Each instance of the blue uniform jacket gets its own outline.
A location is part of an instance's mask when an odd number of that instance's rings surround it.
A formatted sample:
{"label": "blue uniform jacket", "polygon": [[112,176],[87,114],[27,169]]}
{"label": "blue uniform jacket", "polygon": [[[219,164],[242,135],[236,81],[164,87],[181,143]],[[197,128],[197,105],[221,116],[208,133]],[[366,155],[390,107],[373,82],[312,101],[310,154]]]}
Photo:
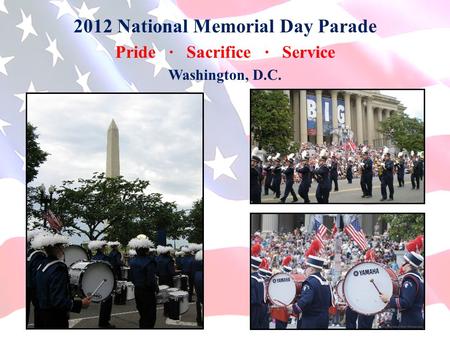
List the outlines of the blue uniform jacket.
{"label": "blue uniform jacket", "polygon": [[27,288],[35,289],[36,285],[36,275],[38,267],[45,261],[46,261],[47,256],[44,251],[31,249],[28,253],[27,257],[26,268],[27,275],[26,278],[26,284]]}
{"label": "blue uniform jacket", "polygon": [[102,252],[98,251],[97,252],[92,258],[92,261],[101,261],[110,262],[109,257]]}
{"label": "blue uniform jacket", "polygon": [[250,315],[251,319],[251,329],[264,328],[265,324],[263,322],[266,317],[265,314],[266,309],[265,305],[264,294],[264,283],[262,279],[257,272],[253,272],[255,273],[251,273],[251,286],[250,291],[251,313]]}
{"label": "blue uniform jacket", "polygon": [[199,299],[203,302],[204,291],[203,286],[203,261],[198,261],[194,259],[193,263],[192,264],[192,271],[194,278],[194,284],[197,295]]}
{"label": "blue uniform jacket", "polygon": [[170,256],[164,255],[160,255],[156,258],[157,268],[157,274],[160,276],[173,276],[175,273],[174,261],[173,260]]}
{"label": "blue uniform jacket", "polygon": [[328,328],[328,319],[329,321],[328,310],[332,303],[332,296],[330,287],[328,282],[318,272],[309,276],[304,282],[300,296],[295,304],[294,303],[293,309],[295,313],[302,313],[301,324],[301,328],[312,328],[316,329],[321,328]]}
{"label": "blue uniform jacket", "polygon": [[136,256],[129,261],[130,270],[130,281],[134,284],[136,288],[149,288],[156,293],[159,289],[156,280],[156,262],[152,257],[148,256]]}
{"label": "blue uniform jacket", "polygon": [[193,269],[193,264],[195,260],[194,256],[190,255],[183,257],[183,259],[181,262],[181,270],[183,274],[189,275],[192,273]]}
{"label": "blue uniform jacket", "polygon": [[422,313],[424,302],[425,292],[423,279],[417,271],[414,270],[404,275],[400,291],[400,295],[397,297],[394,296],[390,298],[389,306],[395,308],[400,311],[401,318],[400,323],[401,327],[424,327],[424,319]]}

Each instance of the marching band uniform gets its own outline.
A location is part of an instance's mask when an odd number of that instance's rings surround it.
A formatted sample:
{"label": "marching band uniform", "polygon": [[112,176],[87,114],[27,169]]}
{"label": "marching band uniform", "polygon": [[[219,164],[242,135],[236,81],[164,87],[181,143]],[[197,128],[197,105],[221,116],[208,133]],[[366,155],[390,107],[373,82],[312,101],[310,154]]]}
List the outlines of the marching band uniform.
{"label": "marching band uniform", "polygon": [[193,295],[194,289],[194,276],[193,265],[195,261],[195,256],[192,254],[198,249],[196,245],[191,243],[189,246],[189,253],[187,253],[183,261],[183,264],[182,273],[188,276],[189,280],[189,298],[189,302],[192,302]]}
{"label": "marching band uniform", "polygon": [[[68,243],[68,239],[60,235],[48,235],[38,236],[33,241],[37,247],[44,247],[48,256],[45,260],[39,267],[36,274],[36,297],[38,305],[38,323],[36,323],[36,328],[55,329],[63,329],[69,327],[68,318],[69,320],[69,312],[80,313],[83,303],[81,300],[73,300],[70,293],[69,278],[67,266],[56,255],[54,250],[60,246]],[[89,305],[90,299],[85,303]]]}
{"label": "marching band uniform", "polygon": [[169,287],[173,287],[173,277],[175,273],[174,261],[170,255],[170,247],[166,247],[158,246],[157,248],[159,255],[156,259],[157,269],[157,273],[159,277],[159,285],[168,285]]}
{"label": "marching band uniform", "polygon": [[307,162],[306,162],[304,166],[301,168],[297,168],[296,170],[301,176],[301,182],[299,186],[298,192],[300,196],[304,201],[304,203],[310,203],[309,196],[308,197],[309,190],[311,183],[311,171],[309,166]]}
{"label": "marching band uniform", "polygon": [[108,260],[112,266],[114,275],[117,281],[118,280],[122,280],[121,272],[122,262],[122,255],[118,249],[119,246],[120,248],[120,243],[118,242],[109,242],[108,244],[112,249],[108,256]]}
{"label": "marching band uniform", "polygon": [[281,177],[282,171],[279,159],[276,159],[274,168],[272,170],[272,189],[274,192],[276,196],[276,198],[280,198],[281,192],[280,193]]}
{"label": "marching band uniform", "polygon": [[325,163],[323,163],[319,168],[314,171],[315,176],[318,183],[316,190],[316,198],[318,203],[329,203],[329,195],[331,188],[331,183],[329,175],[329,170]]}
{"label": "marching band uniform", "polygon": [[139,328],[153,328],[156,321],[156,295],[159,291],[159,290],[156,280],[156,263],[153,257],[148,255],[149,248],[153,247],[153,243],[144,235],[139,235],[138,237],[133,239],[129,242],[129,246],[137,251],[137,255],[131,259],[129,263],[130,267],[130,279],[135,287],[135,295],[136,307],[140,315],[139,324]]}
{"label": "marching band uniform", "polygon": [[[304,282],[303,281],[302,291],[296,303],[293,304],[293,312],[297,314],[302,314],[300,326],[301,329],[327,329],[329,322],[329,315],[328,310],[332,303],[332,295],[329,283],[320,273],[320,271],[316,271],[308,276]],[[309,255],[305,264],[317,269],[322,270],[325,260],[315,256]]]}
{"label": "marching band uniform", "polygon": [[372,160],[368,157],[367,158],[363,160],[362,174],[361,176],[360,183],[363,193],[363,198],[367,197],[368,198],[372,197],[372,190],[373,168],[373,164]]}
{"label": "marching band uniform", "polygon": [[388,186],[389,190],[389,200],[393,200],[394,191],[393,182],[393,178],[394,164],[392,160],[390,158],[390,154],[386,153],[387,158],[384,162],[384,163],[381,180],[382,178],[381,187],[381,191],[382,197],[381,201],[383,201],[387,199],[387,195],[386,186]]}
{"label": "marching band uniform", "polygon": [[417,158],[418,157],[414,157],[413,162],[411,176],[412,189],[419,189],[420,185],[419,183],[420,181],[420,164]]}
{"label": "marching band uniform", "polygon": [[289,159],[288,161],[289,163],[289,167],[284,170],[284,173],[286,181],[285,191],[283,196],[281,199],[281,203],[285,203],[286,199],[289,196],[289,192],[293,197],[293,202],[297,202],[299,200],[298,199],[293,188],[294,180],[294,174],[293,159]]}
{"label": "marching band uniform", "polygon": [[253,203],[261,203],[261,184],[260,180],[261,174],[260,169],[258,166],[259,161],[260,161],[259,157],[255,156],[252,156],[250,172],[250,202]]}
{"label": "marching band uniform", "polygon": [[346,173],[346,177],[349,184],[352,184],[353,175],[352,164],[350,161],[347,166]]}
{"label": "marching band uniform", "polygon": [[265,174],[264,191],[264,195],[268,195],[270,187],[271,187],[272,179],[272,173],[271,166],[272,168],[272,163],[270,160],[264,165],[263,170]]}
{"label": "marching band uniform", "polygon": [[405,165],[402,152],[400,152],[399,155],[400,159],[399,160],[395,165],[397,172],[398,187],[403,187],[404,185],[404,179]]}
{"label": "marching band uniform", "polygon": [[[103,300],[100,304],[100,310],[98,326],[102,328],[114,328],[116,327],[108,322],[111,320],[112,304],[112,295]],[[106,247],[107,243],[106,241],[92,241],[87,245],[91,251],[97,250],[95,255],[92,257],[92,261],[102,261],[110,263],[109,257],[103,252],[104,248]]]}
{"label": "marching band uniform", "polygon": [[266,328],[264,324],[265,314],[266,308],[264,298],[264,282],[258,273],[258,268],[262,260],[258,257],[252,256],[251,259],[251,265],[252,269],[251,276],[250,292],[251,314],[251,329],[259,329]]}
{"label": "marching band uniform", "polygon": [[195,258],[192,265],[192,269],[194,277],[194,284],[196,295],[196,320],[198,326],[203,326],[203,314],[202,316],[204,300],[203,279],[203,250],[201,250],[196,253]]}
{"label": "marching band uniform", "polygon": [[399,297],[393,295],[389,301],[389,306],[397,309],[400,313],[400,322],[399,327],[410,328],[424,328],[424,320],[422,312],[423,310],[425,293],[424,282],[423,278],[417,270],[417,269],[423,262],[423,258],[421,255],[414,252],[408,252],[404,257],[405,261],[413,268],[403,276]]}
{"label": "marching band uniform", "polygon": [[338,191],[338,163],[334,156],[333,155],[330,172],[331,181],[334,182],[334,191]]}
{"label": "marching band uniform", "polygon": [[418,166],[419,172],[418,170],[418,175],[421,181],[422,179],[423,181],[424,169],[424,161],[422,157],[424,155],[420,153],[419,154]]}

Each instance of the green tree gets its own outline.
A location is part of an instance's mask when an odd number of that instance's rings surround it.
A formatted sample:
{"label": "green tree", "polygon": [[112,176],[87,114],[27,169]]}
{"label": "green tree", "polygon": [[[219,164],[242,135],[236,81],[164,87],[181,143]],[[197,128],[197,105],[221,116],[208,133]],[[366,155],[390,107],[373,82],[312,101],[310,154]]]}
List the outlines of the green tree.
{"label": "green tree", "polygon": [[49,154],[41,149],[39,144],[37,140],[39,136],[36,132],[36,127],[29,123],[27,123],[26,136],[26,147],[27,151],[26,158],[26,182],[29,183],[37,176],[39,166],[46,161],[47,157]]}
{"label": "green tree", "polygon": [[192,209],[190,211],[187,217],[187,238],[189,242],[196,243],[203,243],[204,238],[203,235],[204,224],[203,203],[203,197],[193,203]]}
{"label": "green tree", "polygon": [[384,222],[390,225],[388,232],[390,238],[396,241],[407,241],[413,239],[419,235],[424,233],[424,214],[384,214],[379,218]]}
{"label": "green tree", "polygon": [[251,90],[251,133],[255,144],[271,153],[278,152],[285,154],[294,151],[298,151],[298,144],[293,143],[293,113],[290,108],[289,99],[281,90]]}
{"label": "green tree", "polygon": [[383,133],[384,137],[391,140],[400,149],[406,148],[406,150],[423,151],[424,149],[424,122],[418,119],[409,117],[406,113],[399,113],[391,115],[388,119],[381,122],[378,130]]}

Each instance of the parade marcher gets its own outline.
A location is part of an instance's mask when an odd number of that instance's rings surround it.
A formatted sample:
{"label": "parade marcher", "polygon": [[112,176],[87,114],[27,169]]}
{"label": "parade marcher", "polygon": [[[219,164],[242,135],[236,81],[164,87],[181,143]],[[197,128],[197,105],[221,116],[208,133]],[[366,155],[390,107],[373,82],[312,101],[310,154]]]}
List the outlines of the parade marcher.
{"label": "parade marcher", "polygon": [[404,180],[405,166],[405,162],[403,156],[403,152],[399,152],[398,157],[398,162],[395,163],[395,166],[397,173],[398,187],[403,187],[404,185]]}
{"label": "parade marcher", "polygon": [[36,296],[39,314],[37,316],[38,322],[34,324],[36,328],[51,329],[64,329],[69,328],[69,312],[74,312],[79,313],[82,308],[87,308],[91,302],[91,298],[87,297],[81,300],[73,300],[70,293],[69,276],[67,267],[62,260],[64,256],[64,246],[69,242],[67,238],[58,234],[53,234],[47,233],[35,237],[32,242],[32,247],[36,249],[44,248],[47,257],[37,270],[36,277]]}
{"label": "parade marcher", "polygon": [[[292,268],[290,265],[293,257],[289,256],[284,257],[281,264],[281,270],[283,273],[290,274],[292,273]],[[288,324],[288,322],[286,322],[276,319],[275,322],[275,328],[278,329],[286,329]],[[261,263],[262,264],[265,262]]]}
{"label": "parade marcher", "polygon": [[329,170],[326,164],[327,157],[326,152],[322,151],[320,155],[319,163],[319,167],[314,172],[314,176],[317,182],[318,182],[316,190],[316,198],[318,203],[324,204],[329,203],[329,196],[331,188],[331,183],[329,175]]}
{"label": "parade marcher", "polygon": [[283,197],[279,200],[281,200],[281,203],[285,203],[287,197],[291,194],[293,198],[294,203],[298,201],[295,191],[293,188],[294,180],[294,158],[290,158],[286,161],[288,166],[284,171],[285,179],[286,186],[285,184],[285,191]]}
{"label": "parade marcher", "polygon": [[260,158],[257,156],[252,156],[251,162],[250,175],[250,202],[258,204],[261,203],[261,181],[260,183],[261,174],[259,166]]}
{"label": "parade marcher", "polygon": [[175,254],[175,267],[176,271],[180,271],[182,270],[182,266],[185,255],[185,253],[182,249],[186,247],[182,247],[180,251],[176,251]]}
{"label": "parade marcher", "polygon": [[304,203],[310,203],[309,197],[308,195],[311,183],[311,169],[310,169],[308,161],[309,161],[309,156],[305,155],[302,160],[304,165],[300,168],[296,169],[297,173],[301,176],[301,182],[299,186],[298,192],[300,196],[304,201]]}
{"label": "parade marcher", "polygon": [[274,191],[276,198],[280,198],[281,193],[280,189],[281,183],[282,167],[281,166],[279,156],[278,158],[279,154],[275,157],[275,163],[273,168],[272,169],[272,190]]}
{"label": "parade marcher", "polygon": [[390,153],[386,152],[384,156],[384,161],[381,165],[383,169],[382,174],[381,190],[382,198],[380,201],[385,201],[387,198],[387,196],[386,185],[389,189],[389,201],[393,201],[394,191],[393,183],[394,167],[394,163],[390,158]]}
{"label": "parade marcher", "polygon": [[338,191],[338,163],[336,159],[335,155],[333,155],[332,158],[330,170],[330,177],[332,182],[334,182],[334,191]]}
{"label": "parade marcher", "polygon": [[371,198],[372,196],[372,191],[373,169],[373,162],[370,158],[367,150],[363,150],[363,161],[361,165],[362,175],[361,173],[360,184],[362,189],[363,195],[360,197],[365,198]]}
{"label": "parade marcher", "polygon": [[353,171],[352,162],[350,159],[347,164],[346,174],[346,178],[348,182],[348,184],[352,184],[353,175]]}
{"label": "parade marcher", "polygon": [[174,261],[170,254],[171,247],[158,246],[157,251],[158,255],[156,259],[157,267],[157,272],[159,279],[159,285],[166,285],[173,288],[173,277],[175,274],[175,270]]}
{"label": "parade marcher", "polygon": [[412,157],[411,176],[412,189],[419,189],[420,185],[420,164],[418,158],[414,153],[413,150],[411,153]]}
{"label": "parade marcher", "polygon": [[33,304],[34,312],[34,328],[39,328],[35,326],[39,324],[39,319],[36,317],[39,313],[38,309],[38,305],[36,295],[36,276],[38,267],[46,260],[47,256],[44,250],[35,246],[35,248],[32,248],[30,243],[36,236],[44,234],[44,230],[36,229],[31,230],[27,230],[27,248],[26,273],[26,324],[28,327],[30,308],[30,304]]}
{"label": "parade marcher", "polygon": [[424,319],[423,315],[425,291],[423,278],[418,271],[424,260],[423,256],[415,252],[407,252],[404,256],[405,262],[402,267],[405,273],[402,279],[400,292],[399,296],[393,296],[389,299],[387,295],[381,293],[380,297],[385,303],[389,303],[389,307],[397,309],[400,313],[400,319],[399,328],[424,328]]}
{"label": "parade marcher", "polygon": [[[99,320],[98,325],[101,328],[106,328],[110,329],[115,328],[115,325],[110,324],[112,307],[112,295],[101,301],[100,308]],[[88,247],[91,251],[96,253],[91,260],[94,261],[101,261],[106,262],[110,264],[109,258],[104,252],[108,242],[101,240],[95,240],[89,242]]]}
{"label": "parade marcher", "polygon": [[325,261],[323,258],[311,255],[307,257],[306,262],[307,267],[305,271],[306,279],[302,285],[302,290],[300,295],[296,302],[291,307],[294,314],[301,314],[301,321],[298,326],[302,329],[327,329],[329,322],[329,308],[332,304],[332,295],[330,286],[328,282],[321,274]]}
{"label": "parade marcher", "polygon": [[195,253],[203,248],[201,244],[190,243],[188,247],[190,253],[186,253],[185,259],[183,261],[183,266],[182,273],[188,276],[189,280],[189,302],[192,302],[194,290],[194,275],[193,266],[195,262]]}
{"label": "parade marcher", "polygon": [[196,296],[196,321],[198,326],[203,327],[203,308],[204,300],[203,277],[203,250],[199,250],[195,255],[195,259],[192,266],[192,270],[194,278],[194,284]]}
{"label": "parade marcher", "polygon": [[421,181],[422,179],[423,181],[424,169],[424,157],[423,151],[418,153],[419,158],[418,161],[418,175]]}
{"label": "parade marcher", "polygon": [[139,235],[131,240],[128,245],[128,246],[136,251],[137,255],[131,259],[129,263],[130,269],[130,281],[134,284],[135,288],[134,292],[135,296],[136,307],[140,315],[139,324],[139,328],[153,328],[156,321],[156,296],[159,291],[156,279],[156,263],[153,257],[149,256],[149,248],[153,247],[153,242],[148,239],[146,235]]}
{"label": "parade marcher", "polygon": [[272,158],[270,155],[267,159],[267,161],[263,167],[263,172],[265,177],[264,184],[264,195],[268,195],[271,188],[272,180]]}
{"label": "parade marcher", "polygon": [[120,242],[116,241],[113,242],[108,242],[107,244],[110,248],[111,246],[111,251],[108,256],[108,260],[112,266],[114,275],[116,280],[122,280],[121,266],[122,267],[123,266],[122,259],[122,255],[119,250],[120,246],[121,246]]}
{"label": "parade marcher", "polygon": [[260,244],[256,244],[252,246],[251,266],[250,289],[250,293],[251,329],[258,329],[265,328],[264,321],[266,317],[264,312],[266,308],[265,306],[264,293],[264,282],[258,272],[259,267],[262,261],[259,255],[261,248]]}

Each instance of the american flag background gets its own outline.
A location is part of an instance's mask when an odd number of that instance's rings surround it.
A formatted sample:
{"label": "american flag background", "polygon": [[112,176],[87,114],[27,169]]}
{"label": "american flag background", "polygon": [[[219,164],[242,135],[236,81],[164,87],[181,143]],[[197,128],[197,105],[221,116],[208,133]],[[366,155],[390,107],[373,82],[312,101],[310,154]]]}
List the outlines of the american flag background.
{"label": "american flag background", "polygon": [[[25,307],[25,93],[44,91],[88,92],[103,91],[170,91],[205,92],[204,176],[205,198],[205,332],[163,332],[168,336],[227,335],[234,332],[249,336],[249,212],[299,212],[295,206],[250,206],[248,198],[249,146],[249,89],[254,87],[307,88],[426,88],[426,205],[365,206],[364,212],[426,212],[426,332],[395,332],[396,336],[418,336],[439,334],[445,330],[450,320],[450,263],[450,228],[447,224],[450,193],[450,116],[449,112],[450,82],[449,46],[450,36],[450,3],[446,0],[318,0],[314,1],[258,0],[233,0],[223,1],[201,0],[42,0],[38,1],[0,0],[0,263],[1,269],[0,298],[0,326],[10,333],[24,330]],[[377,34],[312,34],[308,38],[294,34],[255,35],[251,34],[73,34],[75,18],[132,18],[138,21],[150,18],[159,22],[196,18],[211,18],[221,22],[239,22],[285,18],[295,21],[312,22],[324,17],[336,22],[348,22],[366,19],[377,23]],[[214,82],[172,81],[167,71],[171,68],[241,71],[248,72],[254,68],[266,69],[277,68],[284,81],[247,83],[230,81],[220,85]],[[183,52],[188,43],[203,48],[216,48],[226,44],[251,49],[253,58],[245,61],[229,60],[212,61],[186,60]],[[305,60],[281,59],[281,47],[287,43],[299,48],[327,47],[335,49],[337,58],[330,60]],[[113,52],[116,45],[146,45],[158,49],[156,60],[116,60]],[[360,206],[342,205],[329,210],[345,213],[357,212]],[[310,205],[307,212],[328,212],[320,205]],[[270,336],[271,332],[251,332],[252,335]],[[327,331],[308,333],[325,338]],[[365,332],[367,336],[375,336],[381,332]],[[49,332],[35,332],[36,335],[47,336]],[[110,331],[113,336],[121,333]],[[68,331],[68,335],[80,334]]]}

